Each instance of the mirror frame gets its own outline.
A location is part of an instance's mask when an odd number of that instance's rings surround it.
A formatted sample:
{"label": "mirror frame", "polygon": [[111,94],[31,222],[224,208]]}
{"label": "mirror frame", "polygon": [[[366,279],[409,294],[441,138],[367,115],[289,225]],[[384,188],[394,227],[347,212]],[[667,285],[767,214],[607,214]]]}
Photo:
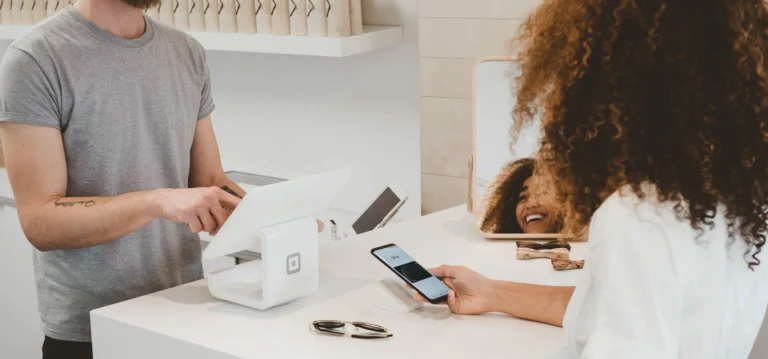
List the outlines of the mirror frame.
{"label": "mirror frame", "polygon": [[480,65],[487,62],[512,62],[517,60],[517,56],[493,56],[491,57],[484,57],[477,60],[473,67],[472,104],[473,129],[472,134],[472,153],[469,157],[468,164],[468,195],[467,208],[468,212],[472,214],[472,221],[474,230],[481,236],[487,239],[498,240],[550,240],[559,239],[567,241],[577,241],[574,236],[555,233],[547,234],[513,234],[491,233],[483,232],[479,227],[479,214],[475,212],[475,204],[476,198],[475,187],[475,167],[477,124],[477,70]]}

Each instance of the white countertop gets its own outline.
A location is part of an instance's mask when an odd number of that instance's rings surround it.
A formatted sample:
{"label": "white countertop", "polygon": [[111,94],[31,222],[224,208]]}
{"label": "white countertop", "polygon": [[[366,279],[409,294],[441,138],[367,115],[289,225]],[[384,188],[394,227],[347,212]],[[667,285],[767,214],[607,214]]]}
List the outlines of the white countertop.
{"label": "white countertop", "polygon": [[[493,278],[552,285],[575,285],[582,271],[555,272],[548,260],[516,261],[514,242],[485,240],[475,234],[464,205],[413,221],[390,226],[364,235],[320,246],[321,274],[321,290],[313,296],[262,312],[215,299],[208,292],[205,281],[199,281],[93,311],[91,316],[95,359],[150,358],[334,358],[541,358],[559,350],[566,343],[562,329],[496,314],[477,316],[455,316],[443,307],[428,306],[410,313],[398,313],[381,310],[372,305],[372,299],[380,292],[378,281],[391,276],[390,272],[370,255],[370,248],[395,242],[425,266],[448,264],[465,265]],[[370,341],[317,335],[308,330],[309,322],[321,319],[368,321],[385,326],[395,335],[392,339]],[[574,244],[572,258],[583,258],[586,250],[585,244]]]}

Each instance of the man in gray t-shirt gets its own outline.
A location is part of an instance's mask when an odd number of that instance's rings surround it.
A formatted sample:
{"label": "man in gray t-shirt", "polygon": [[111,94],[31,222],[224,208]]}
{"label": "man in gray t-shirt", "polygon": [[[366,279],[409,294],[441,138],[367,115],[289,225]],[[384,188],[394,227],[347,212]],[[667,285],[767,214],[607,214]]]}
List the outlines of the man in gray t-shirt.
{"label": "man in gray t-shirt", "polygon": [[35,246],[34,263],[39,305],[44,335],[43,358],[90,357],[90,310],[202,278],[200,241],[197,232],[215,233],[227,219],[227,209],[238,205],[238,198],[219,188],[225,185],[242,196],[243,190],[224,176],[210,118],[214,107],[204,49],[188,35],[144,17],[141,9],[159,0],[80,0],[11,45],[0,66],[0,134],[23,229],[29,241]]}

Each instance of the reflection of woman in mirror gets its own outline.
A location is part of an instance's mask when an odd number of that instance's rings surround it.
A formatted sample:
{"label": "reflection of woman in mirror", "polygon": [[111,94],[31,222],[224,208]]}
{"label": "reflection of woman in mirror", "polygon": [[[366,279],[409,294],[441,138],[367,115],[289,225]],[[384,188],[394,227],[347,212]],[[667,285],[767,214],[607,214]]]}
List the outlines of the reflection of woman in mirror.
{"label": "reflection of woman in mirror", "polygon": [[522,233],[533,234],[558,233],[560,228],[560,213],[551,189],[545,188],[544,184],[534,176],[535,168],[535,160],[531,158],[524,158],[509,163],[497,176],[493,183],[489,187],[485,200],[485,209],[482,217],[481,230],[487,233],[502,233],[509,234]]}

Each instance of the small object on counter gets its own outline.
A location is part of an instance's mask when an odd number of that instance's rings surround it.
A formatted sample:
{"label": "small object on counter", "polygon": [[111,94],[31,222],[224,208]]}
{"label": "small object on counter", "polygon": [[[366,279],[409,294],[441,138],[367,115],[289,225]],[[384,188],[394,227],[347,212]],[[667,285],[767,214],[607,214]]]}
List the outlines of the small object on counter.
{"label": "small object on counter", "polygon": [[584,269],[584,260],[579,260],[571,261],[573,260],[552,259],[552,263],[554,270],[559,271],[563,271],[580,269]]}
{"label": "small object on counter", "polygon": [[517,253],[517,259],[522,260],[543,258],[550,259],[569,259],[569,252],[562,248],[542,250],[534,250],[526,248],[518,248]]}
{"label": "small object on counter", "polygon": [[544,242],[546,243],[527,241],[520,241],[516,242],[517,248],[525,248],[537,250],[563,248],[569,251],[571,250],[570,244],[564,241],[554,240],[555,241]]}
{"label": "small object on counter", "polygon": [[330,222],[332,226],[331,231],[331,238],[334,240],[338,240],[338,227],[336,222],[332,219],[330,219],[329,222]]}
{"label": "small object on counter", "polygon": [[553,259],[569,259],[569,253],[571,248],[568,243],[560,241],[553,241],[544,243],[534,242],[516,242],[517,246],[517,259],[521,260],[542,258]]}

